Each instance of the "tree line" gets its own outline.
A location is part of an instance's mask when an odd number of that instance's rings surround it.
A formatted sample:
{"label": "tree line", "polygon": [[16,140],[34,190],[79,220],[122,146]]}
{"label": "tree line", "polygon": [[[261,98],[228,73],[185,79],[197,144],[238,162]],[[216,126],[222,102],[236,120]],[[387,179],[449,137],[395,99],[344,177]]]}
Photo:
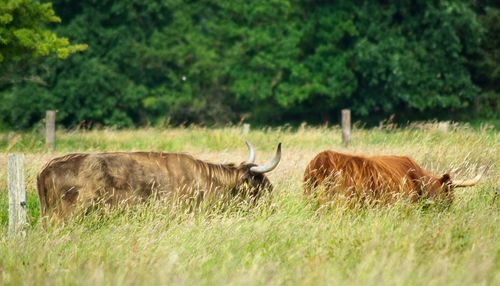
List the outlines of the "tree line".
{"label": "tree line", "polygon": [[[350,108],[354,117],[372,123],[395,114],[397,120],[498,118],[500,111],[500,37],[500,4],[496,1],[434,1],[414,0],[392,1],[331,1],[297,0],[247,1],[208,0],[202,1],[157,0],[52,0],[54,13],[32,30],[52,34],[53,38],[27,35],[22,48],[1,41],[15,28],[27,24],[19,22],[25,15],[13,8],[0,15],[0,63],[0,128],[30,128],[42,119],[46,109],[58,109],[58,121],[65,126],[73,127],[84,122],[96,125],[124,127],[164,124],[200,123],[210,125],[245,121],[261,124],[336,122],[339,109]],[[37,43],[32,39],[43,39],[46,43]],[[7,1],[14,2],[38,3],[38,1]],[[64,60],[46,55],[63,57],[72,54]],[[5,15],[11,15],[11,21],[5,21]],[[80,44],[73,45],[61,38]]]}

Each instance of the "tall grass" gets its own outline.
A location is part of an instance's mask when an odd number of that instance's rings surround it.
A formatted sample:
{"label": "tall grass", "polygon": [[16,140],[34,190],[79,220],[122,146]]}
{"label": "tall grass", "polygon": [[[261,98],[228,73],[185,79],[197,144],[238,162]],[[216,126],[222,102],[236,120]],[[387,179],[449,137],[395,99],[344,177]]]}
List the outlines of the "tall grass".
{"label": "tall grass", "polygon": [[[203,285],[234,284],[238,285],[291,284],[364,285],[369,284],[402,285],[500,285],[500,208],[498,196],[500,183],[500,133],[487,128],[473,130],[465,126],[455,126],[449,133],[427,126],[414,126],[406,129],[379,128],[367,130],[354,128],[350,150],[340,147],[340,131],[336,128],[276,128],[251,131],[245,138],[236,127],[217,129],[200,128],[148,129],[122,131],[58,132],[56,153],[49,153],[44,150],[42,137],[35,133],[21,134],[0,134],[0,166],[6,166],[6,152],[26,152],[26,170],[30,224],[24,239],[6,236],[7,201],[5,168],[0,168],[0,285],[37,284],[108,285],[125,284],[190,284]],[[213,162],[242,162],[246,157],[245,139],[253,143],[257,151],[257,161],[262,162],[271,157],[278,142],[283,142],[283,158],[278,168],[268,175],[276,188],[268,203],[253,207],[242,205],[191,211],[168,204],[154,202],[103,214],[98,212],[71,220],[63,227],[52,227],[45,231],[38,223],[38,207],[35,185],[36,174],[44,163],[53,157],[70,152],[88,152],[126,150],[184,151]],[[485,177],[477,187],[456,190],[455,202],[448,208],[400,202],[392,205],[353,209],[338,207],[320,209],[302,196],[301,179],[305,164],[324,148],[368,154],[409,154],[425,168],[436,174],[456,167],[459,178],[473,176],[482,165],[490,167]]]}

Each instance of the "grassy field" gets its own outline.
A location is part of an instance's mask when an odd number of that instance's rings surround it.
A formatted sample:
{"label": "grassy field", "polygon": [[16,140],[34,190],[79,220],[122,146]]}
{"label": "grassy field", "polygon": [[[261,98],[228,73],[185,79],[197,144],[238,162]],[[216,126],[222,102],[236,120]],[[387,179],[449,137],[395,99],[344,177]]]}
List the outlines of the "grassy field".
{"label": "grassy field", "polygon": [[[479,186],[467,189],[457,189],[454,204],[449,208],[420,204],[412,205],[401,202],[388,206],[353,209],[336,208],[320,209],[302,196],[301,180],[304,168],[317,152],[327,149],[346,151],[340,144],[340,130],[334,127],[312,128],[277,128],[252,131],[244,137],[236,126],[218,129],[194,128],[148,129],[117,131],[61,132],[57,134],[56,152],[47,152],[43,145],[43,136],[36,133],[0,133],[0,260],[0,285],[136,285],[174,284],[203,285],[260,285],[264,284],[309,285],[500,285],[500,133],[491,128],[473,129],[464,125],[453,125],[448,133],[431,124],[420,124],[402,129],[394,128],[354,129],[350,152],[369,154],[408,154],[432,173],[440,174],[451,168],[458,168],[457,177],[473,177],[482,165],[490,168]],[[241,162],[247,157],[245,138],[253,143],[257,151],[257,161],[262,162],[271,157],[278,142],[283,142],[282,163],[268,176],[276,188],[270,202],[254,208],[233,205],[224,210],[208,208],[198,212],[188,212],[175,206],[153,202],[128,209],[115,211],[105,216],[94,215],[71,221],[63,228],[52,228],[46,231],[37,223],[39,214],[35,183],[37,173],[45,162],[56,156],[72,152],[88,152],[128,150],[183,151],[213,162]],[[26,153],[26,177],[30,226],[24,239],[7,236],[6,155],[9,151]]]}

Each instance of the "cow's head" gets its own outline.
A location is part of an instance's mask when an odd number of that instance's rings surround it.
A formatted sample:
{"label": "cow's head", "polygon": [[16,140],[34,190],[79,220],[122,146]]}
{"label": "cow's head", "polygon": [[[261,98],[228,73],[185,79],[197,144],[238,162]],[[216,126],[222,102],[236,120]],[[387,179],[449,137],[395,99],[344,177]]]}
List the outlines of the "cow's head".
{"label": "cow's head", "polygon": [[484,167],[482,170],[475,178],[467,180],[452,180],[450,172],[445,173],[440,177],[435,177],[430,180],[429,185],[429,193],[430,197],[435,198],[447,202],[452,202],[454,196],[453,191],[455,188],[470,187],[476,185],[479,181],[485,172]]}
{"label": "cow's head", "polygon": [[264,164],[262,165],[255,164],[255,151],[253,147],[250,143],[246,142],[249,150],[249,155],[248,159],[236,167],[237,175],[237,180],[235,186],[232,191],[233,194],[238,194],[245,193],[250,195],[253,197],[257,197],[261,194],[267,191],[272,191],[273,187],[271,183],[265,174],[275,169],[280,161],[281,157],[281,143],[278,144],[276,152],[273,158]]}

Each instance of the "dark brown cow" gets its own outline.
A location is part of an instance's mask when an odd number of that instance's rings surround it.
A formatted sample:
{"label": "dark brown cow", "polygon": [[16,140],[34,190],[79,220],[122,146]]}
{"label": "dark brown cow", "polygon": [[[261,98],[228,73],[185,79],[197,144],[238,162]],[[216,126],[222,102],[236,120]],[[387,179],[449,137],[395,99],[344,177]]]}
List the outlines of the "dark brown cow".
{"label": "dark brown cow", "polygon": [[340,153],[332,151],[322,151],[307,166],[304,175],[305,193],[317,195],[321,203],[328,201],[334,196],[340,194],[355,201],[386,202],[394,201],[397,197],[404,197],[414,201],[424,198],[436,199],[447,202],[451,202],[453,198],[453,188],[473,186],[478,182],[482,174],[471,180],[463,181],[451,180],[449,173],[436,177],[429,174],[410,158],[403,156],[374,156],[370,157]]}
{"label": "dark brown cow", "polygon": [[72,154],[54,159],[47,163],[38,175],[37,182],[42,217],[66,218],[77,206],[82,206],[99,201],[111,206],[121,202],[132,202],[145,200],[153,196],[159,198],[165,198],[172,194],[181,198],[196,197],[197,199],[227,195],[232,196],[245,193],[251,195],[255,199],[260,193],[272,190],[272,185],[264,174],[273,170],[279,163],[281,156],[281,143],[279,144],[274,158],[262,166],[254,164],[255,154],[253,147],[247,143],[250,153],[248,160],[237,166],[233,164],[213,164],[199,160],[190,155],[181,153],[137,152],[122,152],[87,154]]}

